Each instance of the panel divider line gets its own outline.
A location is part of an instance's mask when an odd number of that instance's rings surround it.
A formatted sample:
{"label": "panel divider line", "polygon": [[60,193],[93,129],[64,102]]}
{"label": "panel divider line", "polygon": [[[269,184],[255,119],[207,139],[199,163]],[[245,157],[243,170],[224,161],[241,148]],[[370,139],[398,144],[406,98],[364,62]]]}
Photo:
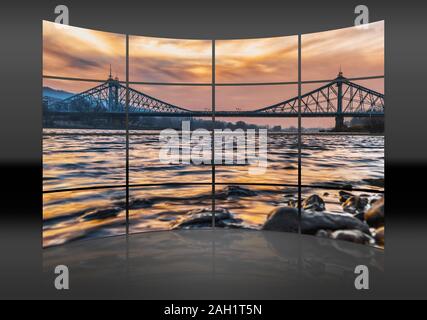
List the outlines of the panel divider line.
{"label": "panel divider line", "polygon": [[[59,193],[64,192],[74,192],[92,190],[113,189],[122,188],[126,188],[125,184],[121,185],[100,185],[84,187],[69,188],[63,189],[43,190],[43,194]],[[379,190],[364,188],[348,188],[336,186],[314,185],[303,185],[302,183],[301,187],[306,188],[328,190],[340,190],[360,192],[371,193],[379,193],[384,194],[384,189]],[[205,185],[209,186],[213,183],[209,182],[177,182],[173,183],[149,183],[133,184],[129,184],[129,188],[148,187],[171,186],[196,186]],[[263,186],[284,187],[288,188],[290,187],[297,188],[298,184],[267,183],[259,183],[237,182],[215,182],[215,185],[219,185],[228,186],[233,185],[256,186]]]}
{"label": "panel divider line", "polygon": [[301,100],[302,100],[301,96],[302,92],[301,87],[301,33],[298,36],[298,232],[301,236],[301,219],[302,211],[301,207],[302,197],[301,198],[302,190],[301,186],[302,182],[301,175],[302,171],[301,150],[302,139],[301,116]]}
{"label": "panel divider line", "polygon": [[[139,81],[129,81],[129,84],[143,85],[164,86],[198,86],[196,87],[204,86],[209,87],[213,84],[209,83],[198,83],[176,82],[161,82]],[[216,83],[216,86],[255,86],[296,85],[298,84],[298,81],[286,81],[282,82],[263,82],[221,83]],[[101,79],[82,78],[48,75],[42,75],[42,78],[47,79],[65,80],[72,81],[90,82],[101,83],[106,81]],[[352,81],[370,80],[379,79],[384,79],[386,75],[373,75],[375,76],[370,76],[348,77],[347,80]],[[302,85],[303,84],[328,83],[334,81],[334,79],[316,79],[314,80],[309,80],[301,81]],[[121,80],[117,82],[122,84],[126,84],[126,81]]]}
{"label": "panel divider line", "polygon": [[215,229],[216,203],[216,185],[215,187],[216,180],[215,178],[216,174],[215,159],[215,120],[216,122],[215,113],[215,102],[216,104],[215,97],[216,94],[215,89],[215,80],[216,82],[215,73],[216,68],[215,63],[216,56],[215,55],[215,38],[212,41],[212,72],[211,94],[212,100],[212,118],[211,153],[211,157],[212,179],[212,227],[214,231]]}
{"label": "panel divider line", "polygon": [[126,34],[126,116],[125,120],[126,132],[126,235],[128,238],[129,232],[129,36],[130,35]]}

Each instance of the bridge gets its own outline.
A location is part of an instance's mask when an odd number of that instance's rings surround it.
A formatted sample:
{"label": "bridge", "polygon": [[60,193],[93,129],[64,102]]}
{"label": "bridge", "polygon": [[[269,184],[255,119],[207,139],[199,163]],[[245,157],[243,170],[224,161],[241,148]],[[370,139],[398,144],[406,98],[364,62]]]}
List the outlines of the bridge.
{"label": "bridge", "polygon": [[[197,111],[165,102],[129,87],[128,95],[126,86],[116,78],[112,78],[111,73],[106,82],[83,92],[76,94],[65,99],[48,104],[46,112],[50,114],[70,114],[86,116],[90,114],[107,114],[111,116],[123,116],[126,112],[126,105],[128,105],[128,117],[138,116],[195,117],[207,117],[212,116],[212,111]],[[384,117],[384,95],[375,91],[352,82],[343,76],[341,71],[336,79],[316,89],[301,95],[301,117],[334,117],[336,122],[335,126],[337,130],[344,127],[344,117]],[[250,111],[216,111],[215,116],[220,117],[299,117],[299,97],[297,96],[273,105]]]}

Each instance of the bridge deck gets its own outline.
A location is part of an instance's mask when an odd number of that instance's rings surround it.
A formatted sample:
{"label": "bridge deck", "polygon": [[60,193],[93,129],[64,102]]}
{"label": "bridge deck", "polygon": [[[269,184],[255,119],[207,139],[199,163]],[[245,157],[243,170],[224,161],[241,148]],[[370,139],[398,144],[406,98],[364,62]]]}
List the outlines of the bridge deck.
{"label": "bridge deck", "polygon": [[[276,112],[264,113],[257,112],[219,111],[215,111],[215,117],[255,117],[259,118],[268,117],[296,118],[300,115],[298,113]],[[192,117],[212,117],[214,112],[202,111],[195,111],[193,112],[128,112],[129,117],[183,117],[187,118]],[[371,113],[367,112],[363,113],[355,112],[342,112],[344,113],[331,112],[327,113],[323,112],[316,113],[313,112],[309,113],[301,113],[301,117],[305,118],[324,117],[335,117],[339,116],[348,117],[384,117],[384,112],[373,112]],[[101,113],[95,112],[68,112],[50,111],[45,113],[45,115],[72,115],[84,117],[123,117],[127,114],[123,112],[105,112]]]}

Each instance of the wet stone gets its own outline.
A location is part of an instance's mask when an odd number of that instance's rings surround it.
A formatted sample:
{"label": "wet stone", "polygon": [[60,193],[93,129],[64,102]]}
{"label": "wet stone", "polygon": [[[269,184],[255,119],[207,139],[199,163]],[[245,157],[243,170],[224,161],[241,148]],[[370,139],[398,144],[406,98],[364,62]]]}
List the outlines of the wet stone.
{"label": "wet stone", "polygon": [[[197,209],[191,211],[176,222],[172,223],[172,229],[189,229],[208,228],[212,228],[212,212],[210,208],[204,208],[202,209]],[[225,208],[217,208],[215,215],[215,226],[218,227],[241,228],[243,220],[234,218],[234,216]]]}
{"label": "wet stone", "polygon": [[342,191],[339,191],[339,201],[342,203],[346,202],[350,197],[354,196],[353,194],[345,191],[340,190]]}
{"label": "wet stone", "polygon": [[323,199],[319,196],[315,194],[314,194],[303,200],[302,204],[302,208],[305,210],[318,211],[324,211],[325,209],[325,203]]}
{"label": "wet stone", "polygon": [[285,202],[289,207],[298,208],[298,199],[296,198],[290,198],[285,200],[287,201]]}
{"label": "wet stone", "polygon": [[[321,229],[326,230],[359,230],[366,234],[370,234],[369,228],[367,224],[347,214],[335,214],[326,212],[308,211],[303,210],[301,213],[301,232],[305,234],[314,234]],[[275,209],[268,215],[267,219],[262,228],[264,230],[290,232],[298,232],[298,211],[296,208],[286,207],[280,207]]]}
{"label": "wet stone", "polygon": [[[309,211],[324,211],[325,209],[325,203],[323,199],[319,196],[315,194],[312,195],[304,199],[302,199],[302,201],[301,205],[302,209]],[[298,208],[298,199],[294,197],[288,197],[284,199],[288,206],[296,208]]]}
{"label": "wet stone", "polygon": [[364,211],[368,203],[368,199],[366,197],[356,196],[352,196],[346,200],[342,205],[344,211],[352,214],[356,214],[360,213]]}
{"label": "wet stone", "polygon": [[358,212],[354,214],[353,215],[353,216],[361,221],[365,221],[364,218],[364,212]]}
{"label": "wet stone", "polygon": [[369,199],[369,203],[371,206],[376,202],[382,199],[383,197],[384,196],[373,195],[375,196],[371,196]]}
{"label": "wet stone", "polygon": [[375,230],[375,239],[378,245],[384,246],[385,237],[384,228],[385,227],[381,227]]}
{"label": "wet stone", "polygon": [[367,223],[371,226],[375,228],[380,228],[378,227],[384,226],[384,198],[380,198],[382,199],[375,201],[370,209],[366,212],[365,211],[364,217]]}

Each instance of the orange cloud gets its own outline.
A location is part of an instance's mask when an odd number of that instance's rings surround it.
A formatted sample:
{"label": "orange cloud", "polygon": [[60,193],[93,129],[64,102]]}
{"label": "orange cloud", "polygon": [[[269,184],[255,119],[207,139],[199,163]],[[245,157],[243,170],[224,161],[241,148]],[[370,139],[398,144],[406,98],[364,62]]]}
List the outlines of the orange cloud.
{"label": "orange cloud", "polygon": [[216,74],[218,82],[232,83],[233,82],[280,82],[297,81],[298,69],[298,38],[295,36],[281,37],[261,39],[229,40],[220,40],[216,42]]}
{"label": "orange cloud", "polygon": [[204,83],[210,83],[212,78],[212,52],[211,41],[205,40],[191,40],[171,39],[131,36],[129,40],[130,62],[130,77],[131,81],[159,82],[181,82]]}

